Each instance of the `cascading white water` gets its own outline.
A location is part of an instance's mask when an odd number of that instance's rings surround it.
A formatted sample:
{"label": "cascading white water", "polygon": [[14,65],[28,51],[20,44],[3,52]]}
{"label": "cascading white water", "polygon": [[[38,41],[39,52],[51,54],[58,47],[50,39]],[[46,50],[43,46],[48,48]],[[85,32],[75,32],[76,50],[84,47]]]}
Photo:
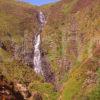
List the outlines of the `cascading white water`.
{"label": "cascading white water", "polygon": [[38,17],[40,23],[39,32],[36,34],[35,39],[34,52],[34,57],[33,61],[34,65],[34,71],[39,74],[43,74],[41,64],[41,51],[40,51],[41,37],[40,32],[41,32],[45,23],[46,22],[45,17],[43,13],[43,12],[40,11]]}
{"label": "cascading white water", "polygon": [[40,11],[39,16],[39,18],[42,28],[43,26],[46,22],[45,16],[44,16],[43,12]]}
{"label": "cascading white water", "polygon": [[41,59],[40,46],[41,40],[40,39],[40,35],[39,33],[36,37],[35,35],[35,39],[34,52],[34,61],[33,59],[34,63],[34,69],[36,73],[42,73],[41,63]]}

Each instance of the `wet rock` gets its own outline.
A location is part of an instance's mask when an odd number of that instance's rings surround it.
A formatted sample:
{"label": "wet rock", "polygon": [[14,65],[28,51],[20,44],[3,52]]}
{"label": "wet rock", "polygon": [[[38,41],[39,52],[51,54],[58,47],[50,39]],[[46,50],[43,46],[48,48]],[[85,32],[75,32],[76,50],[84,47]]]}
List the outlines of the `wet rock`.
{"label": "wet rock", "polygon": [[45,54],[42,52],[42,66],[44,77],[45,77],[45,81],[49,83],[55,84],[55,76],[51,69],[51,67],[47,58]]}
{"label": "wet rock", "polygon": [[3,50],[7,50],[6,46],[0,41],[0,48],[5,49]]}
{"label": "wet rock", "polygon": [[19,91],[23,97],[25,99],[29,98],[31,95],[31,94],[27,88],[27,87],[21,84],[17,83],[16,86],[17,91]]}
{"label": "wet rock", "polygon": [[24,99],[20,92],[15,90],[14,83],[12,82],[8,82],[3,75],[0,75],[0,100],[24,100]]}

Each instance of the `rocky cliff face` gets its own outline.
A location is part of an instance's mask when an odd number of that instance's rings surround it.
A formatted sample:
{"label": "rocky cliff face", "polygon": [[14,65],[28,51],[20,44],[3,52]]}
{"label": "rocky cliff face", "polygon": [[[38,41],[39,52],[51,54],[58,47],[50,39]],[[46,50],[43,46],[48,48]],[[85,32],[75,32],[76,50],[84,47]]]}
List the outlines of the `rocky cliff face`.
{"label": "rocky cliff face", "polygon": [[[0,0],[0,74],[4,75],[8,80],[12,81],[22,88],[24,84],[29,89],[31,93],[32,97],[28,98],[30,100],[34,98],[40,98],[39,100],[78,100],[99,100],[100,96],[99,95],[99,78],[100,71],[99,73],[100,67],[100,46],[99,23],[99,0],[62,0],[54,4],[46,5],[39,7],[20,2],[13,0],[8,1],[6,0]],[[36,62],[34,65],[34,61],[39,61],[41,59],[41,67],[43,72],[42,76],[38,75],[34,72],[33,68],[36,68]],[[39,20],[39,14],[41,10],[46,19],[46,23],[41,27],[42,24]],[[38,46],[39,54],[39,60],[37,55],[38,55],[35,51]],[[41,41],[38,44],[34,39]],[[39,34],[42,38],[37,38]],[[34,60],[35,56],[38,58]]]}

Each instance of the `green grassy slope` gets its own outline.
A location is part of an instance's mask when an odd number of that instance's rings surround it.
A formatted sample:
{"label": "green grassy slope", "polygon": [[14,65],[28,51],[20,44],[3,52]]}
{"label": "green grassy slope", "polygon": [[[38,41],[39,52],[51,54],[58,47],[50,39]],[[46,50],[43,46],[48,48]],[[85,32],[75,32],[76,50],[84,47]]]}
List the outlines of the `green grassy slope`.
{"label": "green grassy slope", "polygon": [[[90,68],[89,70],[99,67],[98,63],[99,59],[96,60],[93,56],[93,52],[92,52],[95,46],[100,44],[99,23],[100,25],[99,11],[100,9],[98,0],[93,1],[89,0],[85,1],[86,0],[63,0],[54,5],[48,6],[44,10],[47,15],[47,23],[43,32],[42,33],[42,47],[44,51],[47,55],[49,59],[52,69],[55,73],[56,75],[57,83],[61,85],[64,83],[64,87],[61,89],[62,95],[61,94],[61,100],[87,100],[92,98],[88,97],[91,93],[92,89],[93,89],[99,84],[92,84],[84,89],[82,88],[85,80],[86,80],[88,76],[87,76],[86,72],[88,71],[88,67]],[[71,72],[69,72],[69,69],[71,69]],[[99,94],[99,90],[96,91],[98,91],[97,93]],[[96,70],[95,73],[97,74]],[[91,73],[94,74],[94,73],[95,72]],[[93,61],[90,60],[92,59]],[[90,64],[93,63],[92,65]]]}

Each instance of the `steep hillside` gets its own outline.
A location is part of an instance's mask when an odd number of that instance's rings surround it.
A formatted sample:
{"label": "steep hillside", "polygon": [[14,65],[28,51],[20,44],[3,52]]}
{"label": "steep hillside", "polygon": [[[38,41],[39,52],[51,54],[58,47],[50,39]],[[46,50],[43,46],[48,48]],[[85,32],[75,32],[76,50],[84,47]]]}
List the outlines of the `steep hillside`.
{"label": "steep hillside", "polygon": [[[58,4],[53,5],[45,10],[48,16],[47,17],[47,23],[44,30],[42,34],[42,48],[47,55],[51,64],[53,70],[60,74],[60,73],[64,74],[64,73],[60,71],[64,71],[67,72],[72,66],[80,64],[83,60],[87,59],[87,58],[92,56],[92,50],[94,45],[98,42],[100,38],[99,31],[99,1],[95,0],[95,1],[88,0],[87,3],[88,4],[83,4],[86,3],[84,0],[79,0],[65,1],[67,0],[60,2],[56,3]],[[76,8],[79,7],[80,3],[82,3],[81,4],[80,8]]]}
{"label": "steep hillside", "polygon": [[[36,31],[38,26],[37,17],[36,19],[37,12],[34,8],[34,6],[33,6],[12,0],[8,1],[9,0],[0,0],[0,66],[4,66],[5,67],[0,67],[1,70],[5,69],[4,72],[5,73],[9,70],[14,70],[9,67],[13,67],[13,69],[15,65],[17,69],[17,66],[22,66],[26,65],[24,63],[24,57],[22,58],[21,59],[22,55],[21,55],[23,51],[26,47],[27,44],[23,44],[26,43],[28,43],[30,46],[29,51],[31,47],[32,49],[32,43],[31,43],[27,40],[32,40],[32,37]],[[29,37],[26,37],[24,36],[28,34]],[[12,74],[12,72],[7,75],[9,78],[9,74]],[[1,74],[3,72],[0,70]],[[21,67],[18,68],[21,70],[23,70],[19,68]],[[27,68],[26,66],[24,69]],[[18,50],[21,49],[20,51]],[[22,60],[23,58],[23,61],[20,60]],[[21,65],[19,64],[22,63]],[[11,78],[14,76],[10,77]],[[28,39],[25,39],[26,38]],[[24,54],[25,56],[25,53]],[[9,68],[6,68],[7,67]]]}
{"label": "steep hillside", "polygon": [[[21,3],[14,0],[6,1],[8,0],[0,0],[0,44],[5,46],[6,48],[4,52],[8,51],[6,52],[9,53],[13,53],[14,58],[13,56],[12,58],[17,59],[21,59],[21,56],[25,56],[26,52],[23,55],[23,51],[27,49],[28,48],[27,53],[31,53],[32,51],[33,46],[32,41],[33,41],[34,33],[37,32],[38,28],[38,24],[36,16],[37,16],[37,12],[34,8],[34,5],[33,7],[27,4]],[[26,47],[26,46],[27,44],[31,46],[29,47]],[[1,53],[1,59],[3,59],[2,55]],[[24,61],[25,60],[24,58],[26,57],[23,57]],[[20,51],[17,50],[20,49]],[[3,49],[1,52],[2,53]],[[27,36],[28,34],[28,38]]]}
{"label": "steep hillside", "polygon": [[[5,77],[5,80],[1,79],[0,81],[0,100],[12,100],[10,99],[18,100],[22,100],[27,99],[32,100],[36,98],[42,98],[46,100],[48,98],[57,98],[57,94],[54,89],[54,85],[53,87],[52,84],[44,83],[44,81],[43,76],[40,76],[35,73],[33,69],[34,43],[34,38],[39,29],[39,22],[37,17],[38,13],[39,12],[37,7],[32,5],[21,2],[14,0],[9,0],[11,1],[5,0],[0,0],[0,76],[2,79],[2,76]],[[11,87],[10,83],[15,84]],[[30,95],[27,94],[27,91],[29,91]]]}
{"label": "steep hillside", "polygon": [[[0,100],[7,100],[3,98],[8,98],[16,100],[24,100],[22,99],[29,100],[100,100],[100,78],[99,80],[100,72],[100,33],[99,35],[100,29],[99,30],[100,23],[100,19],[99,15],[100,7],[99,8],[100,3],[99,0],[62,0],[58,2],[52,4],[44,5],[39,7],[22,2],[18,0],[0,0],[0,90]],[[34,70],[35,66],[34,66],[33,62],[34,55],[38,55],[38,53],[34,54],[35,49],[34,44],[36,47],[36,49],[39,49],[41,54],[40,56],[40,60],[43,73],[38,75]],[[21,97],[18,99],[15,94],[19,94]],[[36,37],[41,35],[41,39]],[[3,90],[3,84],[5,84],[4,87],[4,93]],[[36,39],[38,40],[36,45]],[[9,84],[12,83],[13,85]]]}
{"label": "steep hillside", "polygon": [[99,100],[100,98],[99,93],[100,95],[99,88],[99,84],[100,86],[99,80],[100,82],[99,78],[100,62],[99,63],[100,55],[100,44],[98,48],[97,46],[93,51],[93,55],[94,53],[93,57],[87,59],[80,64],[82,65],[80,65],[75,68],[73,68],[69,74],[67,82],[65,82],[64,87],[63,86],[62,91],[61,100],[86,100],[84,99],[89,100]]}
{"label": "steep hillside", "polygon": [[[98,57],[97,62],[93,54],[93,49],[95,49],[97,45],[99,49],[100,41],[100,36],[99,31],[100,33],[99,26],[100,22],[99,13],[100,8],[99,5],[100,4],[98,0],[93,0],[95,1],[89,0],[86,1],[82,0],[62,0],[62,1],[50,6],[44,6],[43,9],[47,16],[47,23],[43,32],[42,33],[42,47],[43,51],[48,58],[51,65],[52,69],[55,73],[57,84],[58,89],[61,88],[62,93],[61,100],[86,100],[99,100],[97,95],[97,98],[95,93],[93,98],[89,97],[88,97],[94,87],[97,86],[97,83],[93,84],[91,82],[85,84],[84,80],[91,81],[91,79],[86,79],[89,77],[83,72],[88,72],[88,67],[92,70],[88,73],[90,73],[93,75],[98,73],[98,71],[92,72],[93,69],[96,68],[99,70],[100,64],[96,63],[100,61],[100,57]],[[83,86],[84,83],[86,86],[85,90],[81,91]],[[93,65],[91,65],[92,61],[88,59],[93,59]],[[90,84],[94,86],[87,87],[89,86],[86,84]],[[98,90],[97,89],[97,93],[100,94]],[[68,77],[72,75],[74,76],[72,77]],[[62,84],[62,83],[64,83],[64,88]],[[91,77],[94,78],[94,81],[96,77]],[[96,80],[99,80],[98,77]],[[89,93],[86,92],[89,90]],[[79,78],[79,83],[78,81]]]}

